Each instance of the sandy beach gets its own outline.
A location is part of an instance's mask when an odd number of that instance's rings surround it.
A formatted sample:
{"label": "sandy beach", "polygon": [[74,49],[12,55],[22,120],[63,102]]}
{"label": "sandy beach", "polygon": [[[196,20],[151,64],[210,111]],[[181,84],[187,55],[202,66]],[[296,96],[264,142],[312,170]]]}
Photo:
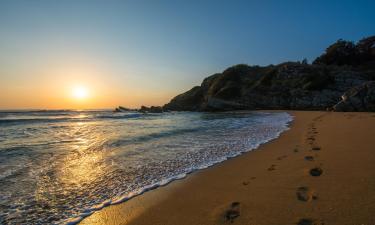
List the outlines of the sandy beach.
{"label": "sandy beach", "polygon": [[181,225],[241,224],[252,225],[277,225],[292,224],[307,225],[311,224],[320,225],[371,225],[375,223],[375,113],[349,113],[293,111],[294,120],[291,125],[291,129],[281,134],[279,138],[263,145],[258,149],[226,161],[209,168],[192,173],[185,178],[148,192],[123,203],[107,207],[84,219],[80,224]]}

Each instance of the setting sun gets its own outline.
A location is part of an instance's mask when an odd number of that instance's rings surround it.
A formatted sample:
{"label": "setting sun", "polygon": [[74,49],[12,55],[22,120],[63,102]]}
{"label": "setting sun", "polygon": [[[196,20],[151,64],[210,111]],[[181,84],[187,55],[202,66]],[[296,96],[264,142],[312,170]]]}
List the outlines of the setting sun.
{"label": "setting sun", "polygon": [[89,93],[87,88],[83,86],[77,86],[73,88],[72,93],[72,94],[75,99],[79,99],[79,100],[87,98]]}

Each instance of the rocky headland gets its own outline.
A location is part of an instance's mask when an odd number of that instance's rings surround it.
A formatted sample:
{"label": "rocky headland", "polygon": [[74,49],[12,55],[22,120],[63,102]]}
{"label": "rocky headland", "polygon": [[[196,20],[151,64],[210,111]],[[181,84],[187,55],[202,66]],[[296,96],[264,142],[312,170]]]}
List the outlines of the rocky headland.
{"label": "rocky headland", "polygon": [[256,109],[313,110],[358,111],[375,111],[375,36],[370,36],[355,43],[341,39],[327,48],[325,52],[310,64],[305,59],[301,62],[287,62],[276,65],[262,66],[251,66],[243,64],[233,66],[220,73],[214,74],[204,79],[201,85],[194,87],[190,90],[175,97],[158,111],[172,110],[177,111],[222,111],[244,109],[252,110]]}

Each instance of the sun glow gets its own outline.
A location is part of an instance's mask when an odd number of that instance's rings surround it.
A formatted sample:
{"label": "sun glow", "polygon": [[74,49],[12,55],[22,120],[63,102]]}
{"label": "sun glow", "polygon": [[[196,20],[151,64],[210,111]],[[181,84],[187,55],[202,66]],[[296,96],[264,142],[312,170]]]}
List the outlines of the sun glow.
{"label": "sun glow", "polygon": [[88,97],[89,93],[87,88],[83,86],[77,86],[73,88],[72,92],[72,96],[76,99],[80,100],[85,99]]}

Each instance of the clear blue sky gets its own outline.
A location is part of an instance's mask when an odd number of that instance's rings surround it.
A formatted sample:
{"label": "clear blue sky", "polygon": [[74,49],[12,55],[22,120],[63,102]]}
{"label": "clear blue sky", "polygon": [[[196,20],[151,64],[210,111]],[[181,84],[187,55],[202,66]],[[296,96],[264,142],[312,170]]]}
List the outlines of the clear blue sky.
{"label": "clear blue sky", "polygon": [[[48,99],[38,101],[34,98],[45,98],[44,94],[33,98],[34,101],[26,101],[31,96],[22,93],[38,92],[41,88],[34,82],[48,84],[54,81],[61,84],[61,79],[77,79],[80,84],[89,79],[96,92],[108,93],[101,103],[94,103],[86,107],[109,107],[113,104],[133,105],[165,103],[174,95],[200,83],[204,77],[222,70],[231,65],[241,63],[266,65],[291,60],[301,60],[306,57],[310,61],[322,53],[329,44],[340,38],[357,41],[363,37],[375,34],[375,1],[245,1],[128,1],[62,0],[34,1],[0,0],[0,96],[8,96],[5,100],[0,97],[0,108],[8,108],[33,107],[37,108],[62,107],[46,105],[42,102],[58,100],[61,96],[53,95]],[[114,93],[108,92],[109,88],[118,90]],[[58,90],[57,84],[52,86]]]}

